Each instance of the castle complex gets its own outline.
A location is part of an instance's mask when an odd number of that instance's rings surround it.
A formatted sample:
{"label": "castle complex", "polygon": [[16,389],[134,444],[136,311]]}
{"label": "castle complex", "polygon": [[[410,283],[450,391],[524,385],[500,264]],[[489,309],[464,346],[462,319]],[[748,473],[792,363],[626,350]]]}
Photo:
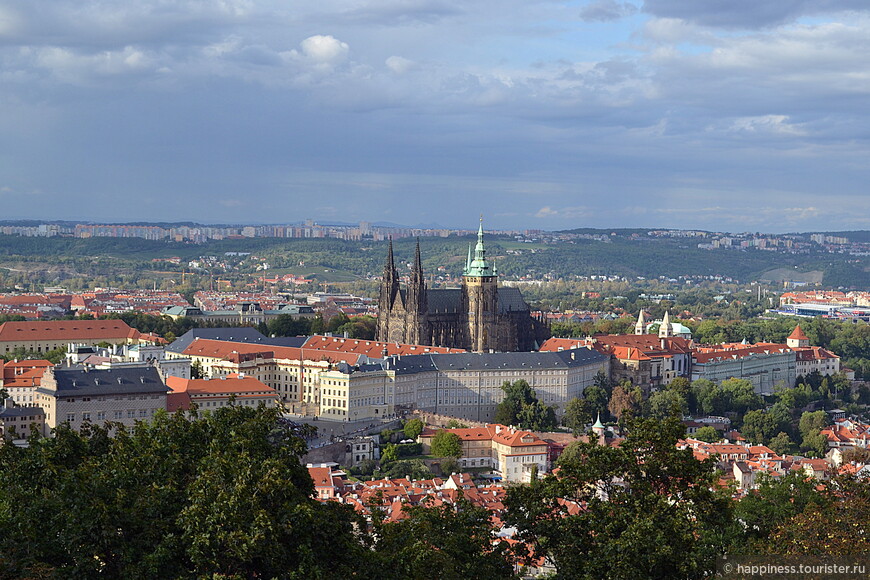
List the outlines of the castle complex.
{"label": "castle complex", "polygon": [[499,288],[497,271],[494,265],[487,261],[481,221],[478,233],[478,240],[473,252],[470,245],[460,288],[427,289],[423,273],[418,242],[413,266],[407,288],[401,289],[393,255],[392,241],[390,243],[380,291],[377,341],[461,348],[477,352],[499,351],[503,352],[536,350],[550,334],[545,322],[533,317],[519,290],[515,288]]}

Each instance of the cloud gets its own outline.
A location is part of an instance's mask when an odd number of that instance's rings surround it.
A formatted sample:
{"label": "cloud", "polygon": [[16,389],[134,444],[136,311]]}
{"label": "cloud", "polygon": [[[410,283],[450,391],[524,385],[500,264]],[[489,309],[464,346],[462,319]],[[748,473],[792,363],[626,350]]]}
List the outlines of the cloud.
{"label": "cloud", "polygon": [[729,130],[737,132],[754,134],[759,133],[778,134],[792,136],[799,136],[806,135],[806,131],[803,130],[797,125],[789,123],[789,117],[785,115],[766,115],[754,117],[744,117],[736,119],[730,124]]}
{"label": "cloud", "polygon": [[537,218],[548,219],[552,218],[567,219],[577,219],[588,218],[591,214],[588,207],[583,206],[565,207],[553,209],[551,206],[544,206],[537,211],[533,216]]}
{"label": "cloud", "polygon": [[748,0],[645,0],[643,10],[652,15],[665,18],[676,18],[707,26],[727,28],[742,28],[753,29],[779,25],[794,22],[800,17],[848,11],[869,11],[870,7],[865,0],[776,0],[770,1]]}
{"label": "cloud", "polygon": [[389,70],[396,74],[403,74],[415,68],[417,64],[413,61],[399,56],[392,56],[386,59],[385,63]]}
{"label": "cloud", "polygon": [[605,22],[618,20],[625,17],[633,15],[637,12],[637,6],[628,2],[618,2],[615,0],[596,0],[584,6],[580,11],[580,18],[585,21],[590,22]]}

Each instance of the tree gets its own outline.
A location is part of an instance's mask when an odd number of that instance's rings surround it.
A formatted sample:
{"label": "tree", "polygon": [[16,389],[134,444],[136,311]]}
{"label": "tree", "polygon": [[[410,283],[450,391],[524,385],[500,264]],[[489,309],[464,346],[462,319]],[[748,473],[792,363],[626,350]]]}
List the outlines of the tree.
{"label": "tree", "polygon": [[438,457],[461,457],[462,453],[461,440],[456,434],[446,430],[441,430],[432,438],[431,449],[432,455]]}
{"label": "tree", "polygon": [[199,360],[195,360],[191,365],[191,379],[201,379],[205,377],[204,369],[202,364]]}
{"label": "tree", "polygon": [[445,457],[441,459],[439,466],[442,474],[446,476],[460,471],[460,465],[458,461],[455,457]]}
{"label": "tree", "polygon": [[794,444],[789,435],[784,432],[779,432],[776,436],[769,441],[768,446],[775,452],[780,455],[788,454],[794,448]]}
{"label": "tree", "polygon": [[613,392],[608,407],[611,414],[621,421],[624,417],[629,418],[635,416],[640,409],[642,398],[639,389],[632,389],[630,384],[622,384],[614,387]]}
{"label": "tree", "polygon": [[564,426],[570,428],[575,436],[579,436],[584,430],[587,424],[591,422],[593,418],[592,413],[592,405],[587,399],[580,397],[569,400],[566,406],[562,421]]}
{"label": "tree", "polygon": [[456,505],[446,504],[437,507],[415,506],[403,506],[405,518],[392,522],[374,521],[374,527],[377,540],[374,547],[377,575],[386,580],[403,580],[407,578],[426,578],[435,577],[447,580],[463,580],[469,578],[515,578],[508,554],[508,547],[506,543],[495,538],[491,532],[490,515],[485,509],[474,506],[462,499]]}
{"label": "tree", "polygon": [[694,438],[705,442],[712,443],[722,440],[722,434],[712,426],[704,426],[695,431]]}
{"label": "tree", "polygon": [[680,419],[688,412],[688,405],[684,397],[679,391],[667,389],[653,394],[648,400],[649,414],[653,417],[660,419],[666,418],[670,416],[674,416]]}
{"label": "tree", "polygon": [[589,403],[590,415],[594,414],[596,417],[599,413],[605,418],[609,417],[608,405],[610,397],[607,391],[600,387],[593,385],[583,390],[583,398]]}
{"label": "tree", "polygon": [[352,574],[357,564],[366,561],[366,548],[353,531],[363,523],[351,511],[340,505],[322,505],[313,498],[313,483],[299,459],[307,447],[294,428],[283,422],[277,409],[254,409],[240,406],[222,408],[204,416],[161,413],[129,430],[120,425],[88,425],[79,432],[60,426],[51,438],[32,438],[29,447],[0,446],[0,573],[6,577],[161,577],[182,578],[218,575],[229,577],[285,577],[288,569],[310,577],[334,577],[339,574]]}
{"label": "tree", "polygon": [[518,425],[523,429],[538,431],[546,431],[555,428],[557,424],[555,409],[546,405],[538,400],[535,392],[526,381],[521,379],[512,383],[506,381],[501,387],[505,394],[503,401],[497,406],[495,419],[496,423],[508,425]]}
{"label": "tree", "polygon": [[405,436],[410,439],[416,440],[421,433],[424,427],[423,421],[418,418],[413,418],[406,422],[403,429]]}
{"label": "tree", "polygon": [[[758,477],[758,487],[736,503],[735,516],[744,523],[746,536],[752,541],[767,538],[773,529],[806,509],[809,504],[821,505],[829,500],[817,492],[815,480],[806,478],[803,474],[792,473],[783,477],[773,478],[762,473]],[[747,553],[752,553],[754,545],[750,544]]]}
{"label": "tree", "polygon": [[518,418],[523,406],[538,401],[534,391],[525,380],[521,379],[513,382],[505,381],[500,387],[505,394],[503,400],[497,406],[495,418],[495,422],[506,425],[516,425],[518,422]]}
{"label": "tree", "polygon": [[561,460],[559,476],[549,475],[531,485],[509,488],[506,499],[506,523],[516,527],[518,540],[531,544],[537,557],[546,556],[554,562],[560,578],[699,578],[709,574],[713,568],[716,555],[722,553],[735,529],[728,496],[715,490],[712,460],[697,461],[690,450],[678,450],[675,443],[686,434],[682,424],[672,418],[662,422],[649,419],[634,419],[627,422],[628,436],[618,448],[578,442],[574,452]]}
{"label": "tree", "polygon": [[804,437],[806,437],[814,431],[819,431],[827,426],[828,422],[828,416],[826,412],[821,410],[813,412],[803,412],[799,421],[799,428],[800,434]]}
{"label": "tree", "polygon": [[398,460],[398,450],[396,445],[389,443],[387,443],[382,449],[380,456],[380,460],[382,465],[386,465],[390,463]]}

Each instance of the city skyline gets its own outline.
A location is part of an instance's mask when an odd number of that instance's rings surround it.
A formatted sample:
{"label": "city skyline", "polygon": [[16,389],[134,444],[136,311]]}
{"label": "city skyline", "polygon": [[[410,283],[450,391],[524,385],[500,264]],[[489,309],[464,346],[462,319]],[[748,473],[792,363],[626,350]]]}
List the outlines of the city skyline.
{"label": "city skyline", "polygon": [[776,233],[870,229],[870,142],[868,46],[870,7],[856,0],[697,3],[687,0],[461,3],[450,0],[398,0],[304,3],[237,0],[86,2],[40,0],[23,4],[0,1],[0,125],[6,137],[0,145],[0,198],[6,219],[74,220],[95,222],[291,223],[310,218],[322,223],[367,221],[473,229],[477,214],[484,212],[487,229],[668,228]]}

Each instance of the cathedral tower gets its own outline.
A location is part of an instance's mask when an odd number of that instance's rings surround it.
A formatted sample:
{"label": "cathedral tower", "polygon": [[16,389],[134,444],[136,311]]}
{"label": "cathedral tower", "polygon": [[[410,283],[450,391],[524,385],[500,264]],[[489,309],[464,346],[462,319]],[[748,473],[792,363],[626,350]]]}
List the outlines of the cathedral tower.
{"label": "cathedral tower", "polygon": [[470,349],[475,352],[485,352],[490,349],[497,348],[500,342],[498,335],[498,281],[496,268],[487,261],[483,237],[482,217],[478,233],[478,239],[473,256],[470,249],[463,275],[463,300],[468,319],[468,341]]}
{"label": "cathedral tower", "polygon": [[[396,333],[391,333],[391,316],[396,305],[397,297],[401,302],[401,296],[399,284],[399,277],[395,265],[393,251],[392,239],[390,237],[387,258],[384,269],[378,305],[379,311],[377,336],[379,340],[387,341],[394,337]],[[404,329],[399,329],[400,333]]]}
{"label": "cathedral tower", "polygon": [[426,330],[427,325],[428,301],[426,286],[422,268],[419,239],[417,239],[414,264],[410,276],[406,298],[406,334],[403,342],[414,344],[423,344],[428,338]]}

